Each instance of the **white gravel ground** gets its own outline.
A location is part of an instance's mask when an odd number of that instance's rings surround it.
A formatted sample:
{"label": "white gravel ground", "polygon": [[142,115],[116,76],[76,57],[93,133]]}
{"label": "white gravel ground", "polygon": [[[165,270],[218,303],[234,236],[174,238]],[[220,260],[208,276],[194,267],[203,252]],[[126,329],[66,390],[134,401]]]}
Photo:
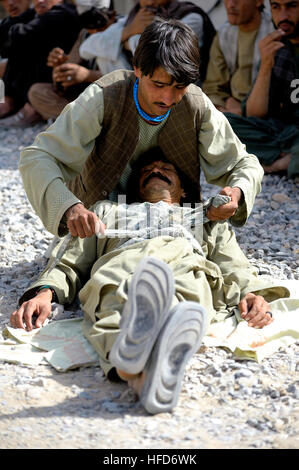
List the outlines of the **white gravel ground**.
{"label": "white gravel ground", "polygon": [[[28,367],[0,362],[0,448],[5,449],[259,449],[298,449],[299,347],[298,342],[258,364],[250,361],[238,361],[224,349],[206,348],[193,358],[186,372],[179,404],[172,413],[150,416],[143,410],[125,384],[114,384],[107,381],[98,367],[83,368],[62,374],[47,366]],[[40,126],[24,130],[12,130],[0,129],[0,320],[1,329],[6,325],[20,295],[45,264],[44,251],[52,238],[44,229],[27,201],[17,168],[20,148],[31,143]],[[258,264],[261,273],[281,279],[299,279],[298,226],[299,179],[288,180],[284,177],[268,176],[264,178],[263,191],[257,198],[255,208],[246,226],[237,231],[239,242],[253,263]],[[215,193],[215,189],[204,184],[205,196]]]}

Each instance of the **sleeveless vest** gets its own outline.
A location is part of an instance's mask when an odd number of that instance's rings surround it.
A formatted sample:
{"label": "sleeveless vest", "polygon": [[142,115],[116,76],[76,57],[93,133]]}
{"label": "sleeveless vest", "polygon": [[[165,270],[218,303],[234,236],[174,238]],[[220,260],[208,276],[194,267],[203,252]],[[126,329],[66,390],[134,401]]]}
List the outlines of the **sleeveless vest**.
{"label": "sleeveless vest", "polygon": [[[133,85],[136,77],[132,71],[119,70],[106,75],[95,82],[99,86],[103,89],[104,99],[104,116],[101,134],[96,138],[93,150],[87,159],[81,173],[68,184],[68,188],[88,207],[100,200],[107,199],[109,193],[116,187],[125,168],[134,152],[138,142],[139,135],[138,114],[133,98]],[[168,160],[178,167],[192,182],[198,186],[198,192],[200,196],[200,172],[198,138],[205,107],[201,89],[193,85],[189,85],[188,90],[180,102],[172,110],[165,125],[159,134],[158,143]]]}
{"label": "sleeveless vest", "polygon": [[[235,25],[231,25],[228,21],[222,25],[218,32],[219,41],[220,47],[231,75],[234,73],[237,67],[237,63],[238,51],[237,52],[238,41],[239,27]],[[255,43],[254,50],[252,70],[252,84],[255,80],[258,72],[260,61],[260,53],[258,45],[259,41],[272,32],[274,29],[270,13],[266,11],[262,11],[261,16],[261,22],[258,31]]]}

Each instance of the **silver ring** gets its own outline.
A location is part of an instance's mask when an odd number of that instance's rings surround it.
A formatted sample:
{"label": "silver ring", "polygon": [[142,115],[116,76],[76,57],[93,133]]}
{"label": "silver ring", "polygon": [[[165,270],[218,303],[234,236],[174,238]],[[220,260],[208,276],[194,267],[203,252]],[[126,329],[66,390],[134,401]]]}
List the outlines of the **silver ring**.
{"label": "silver ring", "polygon": [[269,311],[265,312],[271,316],[271,318],[273,318],[273,316],[272,312]]}
{"label": "silver ring", "polygon": [[71,81],[72,79],[73,78],[69,75],[68,77],[67,75],[67,81]]}

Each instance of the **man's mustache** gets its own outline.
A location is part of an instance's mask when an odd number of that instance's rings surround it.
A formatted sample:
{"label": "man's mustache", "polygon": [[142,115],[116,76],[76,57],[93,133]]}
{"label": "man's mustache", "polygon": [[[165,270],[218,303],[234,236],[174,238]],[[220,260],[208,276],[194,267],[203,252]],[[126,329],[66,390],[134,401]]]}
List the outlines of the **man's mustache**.
{"label": "man's mustache", "polygon": [[166,105],[165,103],[161,102],[155,102],[154,104],[159,106],[168,107],[166,108],[171,108],[175,106],[176,106],[177,102],[176,104],[175,102],[170,105]]}
{"label": "man's mustache", "polygon": [[170,185],[171,183],[171,181],[165,176],[159,172],[154,172],[152,173],[146,177],[142,185],[143,189],[149,181],[153,178],[158,178],[164,181]]}
{"label": "man's mustache", "polygon": [[287,20],[284,20],[278,23],[277,28],[279,28],[281,24],[289,24],[291,26],[295,26],[295,23],[290,21],[286,19]]}

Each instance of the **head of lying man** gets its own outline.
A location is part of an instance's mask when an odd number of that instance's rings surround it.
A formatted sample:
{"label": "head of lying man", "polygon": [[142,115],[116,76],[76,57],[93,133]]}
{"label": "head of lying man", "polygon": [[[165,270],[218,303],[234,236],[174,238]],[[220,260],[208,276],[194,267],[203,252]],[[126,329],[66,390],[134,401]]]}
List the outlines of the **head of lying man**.
{"label": "head of lying man", "polygon": [[167,159],[162,151],[159,147],[154,147],[142,155],[132,167],[132,172],[127,185],[128,189],[126,194],[128,203],[139,202],[147,202],[154,203],[162,201],[172,204],[182,205],[185,203],[200,202],[201,198],[200,193],[196,185],[191,182],[189,178],[171,162]]}

